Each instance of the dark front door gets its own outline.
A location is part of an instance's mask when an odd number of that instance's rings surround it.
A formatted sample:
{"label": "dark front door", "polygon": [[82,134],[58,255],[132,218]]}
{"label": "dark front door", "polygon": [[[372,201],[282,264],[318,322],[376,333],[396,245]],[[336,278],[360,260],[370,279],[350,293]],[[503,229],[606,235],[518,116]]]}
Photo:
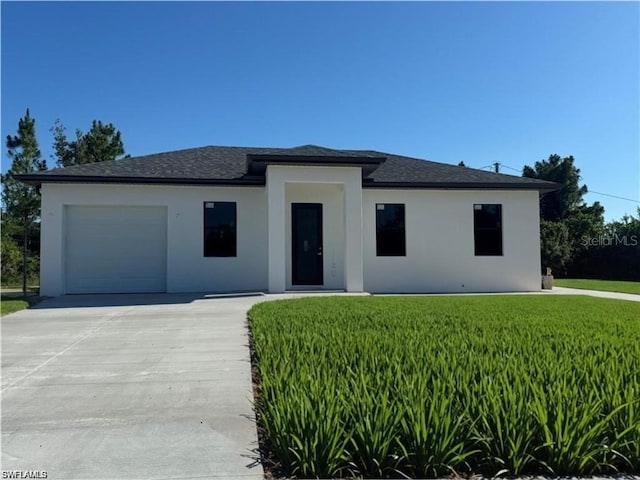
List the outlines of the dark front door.
{"label": "dark front door", "polygon": [[292,203],[292,285],[323,285],[323,279],[322,204],[312,203]]}

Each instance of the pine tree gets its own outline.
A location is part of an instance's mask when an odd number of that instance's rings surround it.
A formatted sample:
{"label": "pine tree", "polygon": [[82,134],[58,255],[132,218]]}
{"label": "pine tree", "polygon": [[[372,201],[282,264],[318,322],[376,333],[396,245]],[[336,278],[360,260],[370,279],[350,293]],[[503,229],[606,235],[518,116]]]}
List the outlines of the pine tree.
{"label": "pine tree", "polygon": [[67,140],[64,125],[57,119],[51,130],[54,137],[54,148],[57,166],[61,167],[106,161],[116,160],[125,154],[124,146],[121,138],[121,134],[112,123],[105,124],[98,120],[94,120],[89,131],[84,134],[80,129],[76,129],[76,139],[72,141]]}
{"label": "pine tree", "polygon": [[46,170],[46,162],[41,156],[36,135],[35,120],[30,115],[28,108],[24,117],[19,120],[17,135],[8,135],[6,141],[8,156],[12,162],[11,167],[3,177],[2,201],[4,206],[3,227],[9,224],[22,239],[22,267],[23,293],[27,293],[28,261],[28,244],[30,232],[36,228],[40,217],[40,197],[35,187],[21,182],[15,179],[15,175],[31,173]]}

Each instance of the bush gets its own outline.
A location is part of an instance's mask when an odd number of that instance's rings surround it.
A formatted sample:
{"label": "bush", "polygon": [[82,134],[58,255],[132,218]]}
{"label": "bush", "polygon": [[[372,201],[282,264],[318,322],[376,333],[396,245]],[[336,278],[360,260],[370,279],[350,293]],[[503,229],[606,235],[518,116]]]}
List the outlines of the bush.
{"label": "bush", "polygon": [[20,282],[22,269],[22,251],[11,237],[4,232],[2,233],[1,252],[1,276],[3,284],[12,284]]}

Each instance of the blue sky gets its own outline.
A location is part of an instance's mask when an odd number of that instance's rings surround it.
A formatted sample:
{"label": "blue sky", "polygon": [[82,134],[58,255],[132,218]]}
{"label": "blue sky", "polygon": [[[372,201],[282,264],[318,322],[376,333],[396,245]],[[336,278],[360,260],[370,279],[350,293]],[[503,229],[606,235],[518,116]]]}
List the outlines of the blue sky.
{"label": "blue sky", "polygon": [[[203,145],[292,146],[312,143],[335,148],[374,149],[450,163],[461,161],[478,168],[501,161],[504,173],[518,174],[517,170],[555,153],[574,156],[587,186],[594,191],[640,200],[640,3],[551,2],[403,3],[130,3],[24,3],[2,2],[2,139],[14,131],[27,106],[35,118],[42,151],[49,160],[52,140],[49,129],[59,117],[72,135],[75,128],[88,129],[93,118],[113,123],[121,130],[127,153],[138,155]],[[604,204],[608,220],[636,211],[638,204],[590,193],[585,200]],[[7,170],[6,148],[2,148],[3,171]]]}

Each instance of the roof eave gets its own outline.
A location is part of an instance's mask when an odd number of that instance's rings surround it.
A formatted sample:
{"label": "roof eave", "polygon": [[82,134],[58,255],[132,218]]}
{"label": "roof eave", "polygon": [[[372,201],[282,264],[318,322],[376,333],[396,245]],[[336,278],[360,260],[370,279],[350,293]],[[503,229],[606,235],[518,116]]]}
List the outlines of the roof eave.
{"label": "roof eave", "polygon": [[232,179],[209,179],[187,178],[167,178],[145,177],[111,176],[83,176],[61,175],[39,175],[23,174],[21,175],[15,175],[14,178],[30,185],[39,186],[44,183],[92,183],[115,184],[138,184],[161,185],[213,185],[236,186],[265,186],[265,179],[262,177],[247,177]]}
{"label": "roof eave", "polygon": [[[264,176],[245,176],[240,178],[228,179],[169,178],[118,176],[87,176],[63,175],[21,174],[14,177],[18,180],[38,187],[43,183],[87,183],[120,184],[176,185],[209,185],[232,186],[264,186],[266,182]],[[399,189],[456,189],[533,190],[541,192],[548,192],[560,189],[561,185],[553,182],[525,183],[477,182],[377,182],[366,179],[362,183],[362,188]]]}
{"label": "roof eave", "polygon": [[363,188],[400,189],[452,189],[461,190],[459,189],[470,190],[481,189],[485,190],[489,189],[496,190],[533,190],[541,192],[548,192],[560,189],[562,185],[551,182],[546,182],[538,184],[528,183],[513,183],[491,182],[367,182],[363,184]]}

